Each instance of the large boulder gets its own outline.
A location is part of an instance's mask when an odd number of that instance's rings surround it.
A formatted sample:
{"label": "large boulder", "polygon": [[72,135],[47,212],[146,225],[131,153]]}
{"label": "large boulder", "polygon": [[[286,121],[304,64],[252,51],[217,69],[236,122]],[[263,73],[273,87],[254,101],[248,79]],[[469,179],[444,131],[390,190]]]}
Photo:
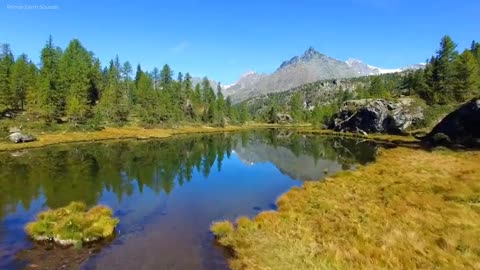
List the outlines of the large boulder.
{"label": "large boulder", "polygon": [[293,118],[290,114],[282,113],[277,113],[275,116],[275,122],[280,123],[289,123],[293,122]]}
{"label": "large boulder", "polygon": [[31,135],[25,134],[19,132],[15,132],[9,135],[9,137],[10,141],[14,143],[21,143],[35,141],[36,139],[35,137]]}
{"label": "large boulder", "polygon": [[400,98],[395,101],[389,101],[385,99],[370,99],[350,100],[345,102],[337,114],[335,114],[329,125],[329,128],[339,132],[372,133],[404,134],[411,125],[423,119],[423,109],[411,98]]}
{"label": "large boulder", "polygon": [[425,141],[435,145],[444,144],[450,144],[461,145],[469,147],[480,147],[480,96],[464,104],[456,110],[447,115],[440,123],[436,125],[428,135],[423,138],[423,141]]}

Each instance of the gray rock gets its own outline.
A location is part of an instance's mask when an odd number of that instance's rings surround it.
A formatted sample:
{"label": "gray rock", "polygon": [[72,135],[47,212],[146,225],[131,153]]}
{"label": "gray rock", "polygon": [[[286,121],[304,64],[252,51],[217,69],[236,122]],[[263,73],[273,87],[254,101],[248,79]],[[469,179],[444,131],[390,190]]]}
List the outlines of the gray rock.
{"label": "gray rock", "polygon": [[26,134],[23,134],[19,132],[16,132],[9,135],[9,137],[10,141],[14,143],[18,143],[31,142],[36,140],[36,138],[34,136]]}
{"label": "gray rock", "polygon": [[12,133],[19,133],[21,132],[21,128],[17,127],[10,127],[9,130],[10,135]]}
{"label": "gray rock", "polygon": [[425,136],[422,140],[435,145],[451,145],[449,144],[461,145],[471,147],[480,147],[480,97],[477,97],[468,102],[449,114],[434,127],[430,133]]}
{"label": "gray rock", "polygon": [[329,126],[333,130],[342,132],[369,133],[377,133],[404,134],[411,125],[423,119],[423,110],[421,106],[415,105],[414,100],[410,98],[401,98],[395,101],[390,101],[383,99],[372,99],[350,100],[345,102],[337,114],[333,118]]}
{"label": "gray rock", "polygon": [[288,122],[288,123],[293,122],[293,118],[290,114],[278,113],[276,115],[276,121],[277,123]]}

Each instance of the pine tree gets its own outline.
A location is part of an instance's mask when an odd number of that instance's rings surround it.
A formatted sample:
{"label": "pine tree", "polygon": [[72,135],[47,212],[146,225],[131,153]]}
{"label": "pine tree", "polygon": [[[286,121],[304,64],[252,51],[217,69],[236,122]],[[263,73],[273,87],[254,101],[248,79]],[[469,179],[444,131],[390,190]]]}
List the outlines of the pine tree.
{"label": "pine tree", "polygon": [[1,44],[0,61],[0,113],[8,109],[12,109],[14,107],[15,99],[14,93],[11,90],[10,81],[11,79],[12,67],[14,63],[14,58],[9,45],[7,44]]}
{"label": "pine tree", "polygon": [[458,52],[456,50],[457,45],[453,41],[447,34],[442,39],[440,43],[440,48],[437,52],[435,65],[433,66],[434,70],[433,72],[435,77],[438,77],[438,83],[435,84],[434,90],[439,92],[439,101],[442,103],[446,103],[453,99],[454,91],[454,79],[455,73],[453,64],[458,56]]}
{"label": "pine tree", "polygon": [[201,88],[200,84],[196,84],[195,87],[193,101],[194,103],[199,104],[202,100],[202,95]]}
{"label": "pine tree", "polygon": [[177,82],[181,84],[182,86],[184,78],[184,77],[182,72],[178,72],[177,78]]}
{"label": "pine tree", "polygon": [[160,121],[160,117],[157,110],[158,94],[153,88],[153,81],[150,76],[142,72],[139,76],[135,94],[136,98],[136,108],[139,114],[140,119],[145,123],[150,124],[158,123]]}
{"label": "pine tree", "polygon": [[480,79],[480,43],[473,41],[472,40],[471,51],[477,63],[478,68],[479,70],[478,76]]}
{"label": "pine tree", "polygon": [[160,87],[160,73],[157,67],[154,67],[153,71],[152,72],[151,77],[153,82],[153,86],[154,90],[158,90]]}
{"label": "pine tree", "polygon": [[193,90],[192,78],[190,74],[188,73],[187,72],[183,81],[183,87],[185,91],[186,98],[190,100],[194,99],[193,98],[194,93]]}
{"label": "pine tree", "polygon": [[480,43],[473,41],[472,40],[471,48],[472,49],[470,49],[474,57],[478,63],[479,65],[480,63]]}
{"label": "pine tree", "polygon": [[389,93],[385,86],[384,82],[380,76],[374,76],[371,81],[370,86],[367,91],[368,91],[369,98],[384,98],[389,96]]}
{"label": "pine tree", "polygon": [[[89,101],[92,106],[98,103],[99,100],[104,87],[104,85],[102,69],[100,61],[98,58],[94,58],[93,60],[93,64],[89,74],[90,82]],[[93,58],[93,54],[92,57]]]}
{"label": "pine tree", "polygon": [[74,123],[80,123],[85,121],[91,112],[91,108],[92,100],[89,99],[92,97],[93,85],[91,76],[91,72],[93,69],[93,61],[92,56],[82,45],[79,40],[75,39],[70,42],[60,60],[59,65],[59,87],[60,91],[65,98],[65,102],[66,106],[65,111],[67,117]]}
{"label": "pine tree", "polygon": [[454,64],[455,72],[454,90],[454,94],[455,100],[459,102],[463,102],[469,99],[474,96],[479,94],[480,82],[478,74],[479,74],[479,69],[474,56],[471,51],[465,50],[457,59]]}
{"label": "pine tree", "polygon": [[302,98],[300,92],[296,92],[292,97],[290,101],[290,108],[292,115],[297,122],[302,122],[303,120],[303,113],[302,109],[303,107]]}
{"label": "pine tree", "polygon": [[209,81],[207,77],[204,77],[202,80],[202,101],[207,104],[210,104],[215,98],[215,93],[212,87],[211,86]]}
{"label": "pine tree", "polygon": [[[138,84],[141,77],[143,73],[142,68],[141,70],[141,65],[139,64],[138,63],[135,75],[134,83],[135,81],[135,86],[138,87]],[[157,71],[158,73],[158,70]]]}
{"label": "pine tree", "polygon": [[49,122],[61,116],[61,112],[64,108],[63,95],[60,93],[59,88],[58,67],[62,52],[60,48],[54,46],[52,37],[50,36],[41,52],[41,67],[37,82],[36,87],[27,93],[28,112],[35,117],[39,117]]}
{"label": "pine tree", "polygon": [[223,120],[225,116],[225,101],[224,96],[222,92],[221,85],[222,84],[218,83],[217,88],[217,92],[216,96],[217,100],[218,120],[219,121],[223,121]]}
{"label": "pine tree", "polygon": [[204,122],[215,123],[219,117],[219,114],[216,102],[214,101],[209,104],[208,104],[207,108],[204,112],[202,119]]}
{"label": "pine tree", "polygon": [[226,99],[225,104],[225,111],[226,117],[230,119],[231,120],[233,120],[232,105],[231,97],[229,95]]}
{"label": "pine tree", "polygon": [[127,81],[130,80],[131,80],[132,68],[132,67],[129,61],[127,61],[123,63],[121,71],[122,75],[122,78]]}
{"label": "pine tree", "polygon": [[164,89],[170,87],[171,84],[173,80],[172,78],[173,74],[173,72],[169,66],[170,65],[165,64],[162,69],[160,73],[160,86],[164,88]]}
{"label": "pine tree", "polygon": [[439,80],[437,64],[438,60],[434,57],[431,57],[431,59],[427,61],[427,64],[424,70],[425,87],[417,91],[420,97],[424,99],[429,105],[437,104],[440,99],[440,94],[438,90],[440,85],[438,84]]}
{"label": "pine tree", "polygon": [[117,58],[116,61],[111,61],[107,74],[106,83],[105,87],[104,92],[100,100],[99,106],[104,117],[108,121],[112,123],[121,125],[127,121],[129,113],[130,102],[129,97],[129,93],[125,91],[125,89],[122,84],[120,69],[118,67],[120,66]]}
{"label": "pine tree", "polygon": [[242,102],[241,106],[240,104],[239,119],[240,123],[244,124],[245,123],[250,119],[249,114],[246,102]]}
{"label": "pine tree", "polygon": [[35,65],[29,61],[26,55],[22,53],[17,59],[15,63],[12,67],[12,71],[10,81],[11,91],[14,95],[14,107],[19,108],[23,110],[26,102],[26,97],[27,91],[31,91],[35,86],[36,74],[37,70]]}

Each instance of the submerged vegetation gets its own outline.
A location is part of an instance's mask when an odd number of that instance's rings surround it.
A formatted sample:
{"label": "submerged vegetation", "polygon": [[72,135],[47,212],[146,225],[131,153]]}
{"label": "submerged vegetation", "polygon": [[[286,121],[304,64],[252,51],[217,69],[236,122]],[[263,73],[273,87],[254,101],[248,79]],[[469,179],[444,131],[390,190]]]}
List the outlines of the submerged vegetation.
{"label": "submerged vegetation", "polygon": [[96,206],[88,210],[86,205],[81,202],[72,202],[68,205],[61,208],[47,210],[38,214],[37,220],[26,225],[25,230],[32,239],[38,241],[53,241],[61,245],[76,245],[96,241],[107,238],[112,237],[114,233],[114,230],[119,221],[117,218],[113,218],[111,209],[105,206]]}
{"label": "submerged vegetation", "polygon": [[321,182],[309,182],[284,194],[277,202],[278,210],[261,213],[253,219],[242,217],[235,224],[224,221],[212,225],[211,230],[217,237],[220,244],[233,250],[234,257],[230,259],[231,269],[435,269],[439,268],[454,269],[480,269],[480,177],[477,171],[480,158],[479,152],[454,152],[447,150],[439,150],[431,152],[402,148],[381,151],[376,163],[363,167],[356,171],[340,173]]}

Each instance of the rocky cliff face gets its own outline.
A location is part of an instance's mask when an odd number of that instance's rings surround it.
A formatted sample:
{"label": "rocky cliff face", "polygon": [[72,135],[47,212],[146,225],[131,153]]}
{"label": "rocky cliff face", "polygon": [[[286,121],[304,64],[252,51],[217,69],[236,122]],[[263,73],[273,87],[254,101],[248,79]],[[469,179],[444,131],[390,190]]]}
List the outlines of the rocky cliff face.
{"label": "rocky cliff face", "polygon": [[433,144],[451,144],[462,145],[470,147],[480,147],[480,97],[477,97],[466,103],[459,108],[448,115],[438,124],[431,131],[423,140]]}
{"label": "rocky cliff face", "polygon": [[423,111],[421,106],[415,105],[415,101],[410,98],[401,98],[395,101],[388,101],[384,99],[372,99],[350,100],[345,102],[339,112],[333,118],[329,126],[332,130],[343,132],[374,133],[404,134],[411,125],[423,119]]}

